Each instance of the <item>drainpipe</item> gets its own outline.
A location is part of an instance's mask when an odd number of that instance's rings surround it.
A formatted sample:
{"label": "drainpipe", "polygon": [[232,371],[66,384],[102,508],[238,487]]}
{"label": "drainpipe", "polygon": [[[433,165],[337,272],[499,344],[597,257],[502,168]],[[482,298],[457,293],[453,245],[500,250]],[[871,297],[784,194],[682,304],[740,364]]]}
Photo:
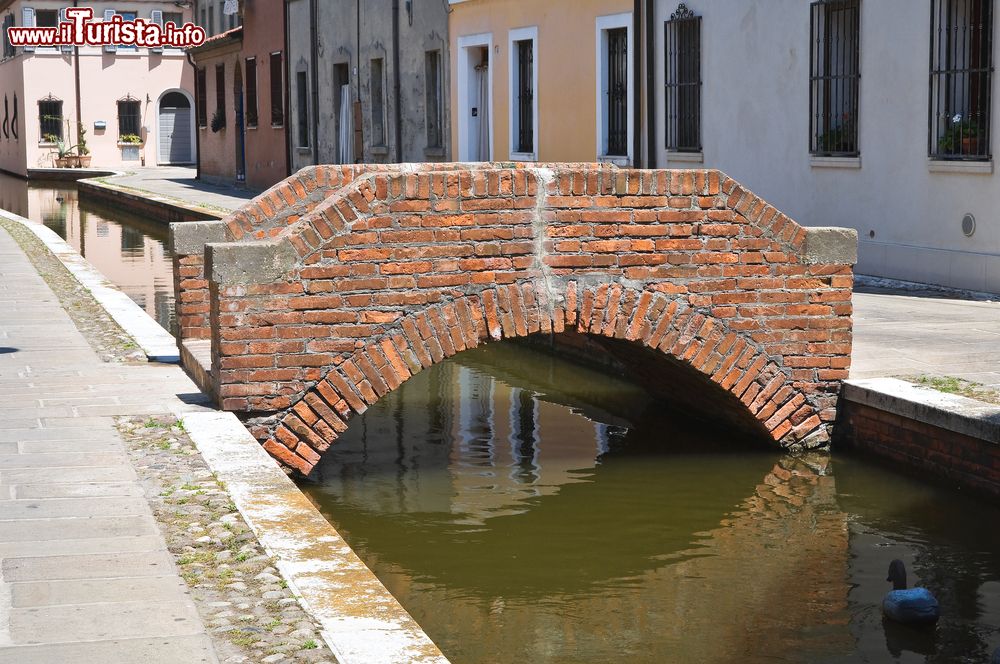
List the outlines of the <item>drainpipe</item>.
{"label": "drainpipe", "polygon": [[282,103],[283,130],[285,147],[286,169],[285,167],[286,177],[291,175],[292,162],[291,151],[291,140],[290,121],[288,117],[288,108],[287,97],[290,86],[287,73],[289,69],[288,47],[289,42],[288,19],[288,4],[289,0],[285,0],[284,4],[283,21],[284,47],[282,51],[282,59],[285,71],[283,75],[284,81],[281,92],[282,96],[281,105]]}
{"label": "drainpipe", "polygon": [[311,90],[311,99],[313,111],[311,115],[311,122],[313,153],[313,164],[319,164],[318,125],[319,102],[318,87],[319,79],[317,70],[318,66],[318,0],[310,0],[310,56]]}
{"label": "drainpipe", "polygon": [[655,75],[654,48],[655,44],[654,21],[655,4],[654,0],[647,0],[645,17],[646,21],[646,36],[645,40],[646,60],[646,121],[647,143],[646,168],[656,169],[656,133],[655,108]]}
{"label": "drainpipe", "polygon": [[[74,56],[74,71],[75,99],[77,126],[77,143],[79,146],[81,135],[80,131],[82,127],[82,113],[81,92],[80,73],[79,46],[73,46]],[[73,7],[78,7],[78,0],[73,0]]]}
{"label": "drainpipe", "polygon": [[638,42],[633,50],[633,94],[634,98],[633,109],[633,125],[634,129],[633,138],[633,168],[641,168],[643,162],[641,152],[642,140],[642,94],[642,49],[638,47],[641,43],[642,27],[642,0],[634,0],[633,13],[633,31],[634,39]]}
{"label": "drainpipe", "polygon": [[[196,179],[201,180],[201,171],[200,134],[200,127],[197,118],[197,110],[199,106],[199,92],[197,84],[198,76],[198,69],[194,61],[190,52],[186,50],[185,54],[187,62],[192,67],[196,83],[195,86],[195,107],[194,111],[195,119],[195,127],[196,169]],[[201,89],[200,94],[204,95],[205,91]]]}
{"label": "drainpipe", "polygon": [[399,0],[392,0],[392,25],[393,47],[393,84],[395,131],[395,163],[402,163],[402,154],[401,131],[402,114],[400,94],[401,90],[399,17],[400,7]]}

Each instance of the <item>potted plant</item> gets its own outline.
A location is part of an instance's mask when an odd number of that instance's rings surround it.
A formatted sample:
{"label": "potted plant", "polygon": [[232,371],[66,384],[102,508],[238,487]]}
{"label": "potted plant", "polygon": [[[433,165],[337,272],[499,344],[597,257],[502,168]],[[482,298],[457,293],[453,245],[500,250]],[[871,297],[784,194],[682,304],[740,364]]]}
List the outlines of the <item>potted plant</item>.
{"label": "potted plant", "polygon": [[57,168],[66,168],[72,166],[76,156],[73,152],[75,146],[71,146],[61,139],[53,135],[48,135],[45,137],[54,144],[56,156],[54,160]]}
{"label": "potted plant", "polygon": [[119,137],[119,144],[130,145],[142,145],[142,139],[138,134],[129,134],[124,134]]}
{"label": "potted plant", "polygon": [[211,120],[210,127],[213,133],[216,133],[225,128],[226,124],[226,120],[224,112],[217,111],[213,115]]}
{"label": "potted plant", "polygon": [[77,149],[78,154],[77,158],[79,166],[85,168],[90,167],[92,158],[89,151],[86,140],[86,131],[82,122],[78,122],[77,131],[77,136],[78,140]]}
{"label": "potted plant", "polygon": [[979,154],[979,130],[978,123],[973,119],[963,119],[962,114],[957,114],[951,118],[948,126],[939,140],[938,147],[940,152],[947,155],[974,156]]}

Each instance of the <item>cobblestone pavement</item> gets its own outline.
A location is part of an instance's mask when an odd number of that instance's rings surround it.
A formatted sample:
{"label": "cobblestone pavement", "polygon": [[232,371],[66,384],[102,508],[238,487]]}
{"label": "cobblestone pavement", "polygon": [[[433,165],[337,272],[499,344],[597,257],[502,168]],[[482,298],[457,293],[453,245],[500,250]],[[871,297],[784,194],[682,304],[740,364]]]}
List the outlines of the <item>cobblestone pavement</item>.
{"label": "cobblestone pavement", "polygon": [[[47,260],[45,248],[14,230],[31,256],[31,262],[7,230],[0,229],[0,399],[4,405],[0,437],[0,664],[29,664],[47,662],[153,663],[330,661],[314,627],[281,583],[267,559],[182,433],[167,426],[175,412],[204,409],[204,398],[178,367],[135,362],[128,338],[65,270]],[[122,418],[140,418],[142,424],[123,422]]]}

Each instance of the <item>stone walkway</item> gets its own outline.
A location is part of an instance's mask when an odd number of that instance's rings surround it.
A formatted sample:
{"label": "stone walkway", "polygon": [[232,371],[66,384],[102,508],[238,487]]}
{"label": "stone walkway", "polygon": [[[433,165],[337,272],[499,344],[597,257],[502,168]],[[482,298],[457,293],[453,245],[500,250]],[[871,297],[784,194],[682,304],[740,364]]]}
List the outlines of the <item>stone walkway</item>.
{"label": "stone walkway", "polygon": [[162,662],[217,662],[209,638],[163,539],[114,424],[114,416],[145,416],[169,414],[167,395],[184,395],[194,403],[202,397],[175,366],[106,364],[99,359],[10,235],[0,228],[0,402],[4,403],[0,439],[0,660],[1,664],[55,662],[147,663]]}
{"label": "stone walkway", "polygon": [[913,295],[891,290],[864,288],[854,293],[854,347],[850,374],[852,379],[898,376],[913,376],[922,374],[956,377],[1000,390],[1000,303],[959,299],[955,296],[927,293]]}
{"label": "stone walkway", "polygon": [[207,184],[196,179],[196,171],[195,167],[171,166],[169,167],[152,167],[142,168],[126,175],[109,178],[107,181],[116,185],[153,193],[179,200],[184,203],[201,205],[220,210],[231,211],[240,207],[255,196],[257,192],[227,186]]}

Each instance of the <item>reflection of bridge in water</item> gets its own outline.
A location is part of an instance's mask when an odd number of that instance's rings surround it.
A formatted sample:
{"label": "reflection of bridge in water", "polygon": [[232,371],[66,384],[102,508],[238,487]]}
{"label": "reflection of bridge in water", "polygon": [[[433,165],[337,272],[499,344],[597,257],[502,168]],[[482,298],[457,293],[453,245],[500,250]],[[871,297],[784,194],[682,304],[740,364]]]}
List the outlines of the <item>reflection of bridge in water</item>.
{"label": "reflection of bridge in water", "polygon": [[[852,647],[847,608],[847,523],[836,504],[833,478],[824,474],[823,465],[770,454],[706,454],[728,441],[712,441],[700,427],[688,431],[650,413],[648,398],[629,383],[567,363],[550,363],[529,349],[469,353],[410,380],[397,398],[382,400],[345,435],[318,469],[321,483],[311,493],[335,495],[335,522],[392,591],[455,661],[475,660],[479,653],[507,653],[511,661],[529,661],[544,651],[551,661],[578,661],[582,651],[598,662],[614,656],[633,661],[725,661],[734,653],[753,653],[739,661],[764,661],[793,652],[845,652]],[[568,409],[607,423],[606,396],[630,405],[624,413],[614,407],[619,426],[568,414]],[[443,621],[477,637],[475,644],[434,631]],[[695,467],[714,464],[717,480],[707,484]],[[642,452],[652,447],[675,450],[665,459]],[[645,418],[646,426],[627,430],[624,425]],[[581,535],[574,525],[586,519],[587,532]],[[638,439],[638,430],[655,432],[650,439]]]}

